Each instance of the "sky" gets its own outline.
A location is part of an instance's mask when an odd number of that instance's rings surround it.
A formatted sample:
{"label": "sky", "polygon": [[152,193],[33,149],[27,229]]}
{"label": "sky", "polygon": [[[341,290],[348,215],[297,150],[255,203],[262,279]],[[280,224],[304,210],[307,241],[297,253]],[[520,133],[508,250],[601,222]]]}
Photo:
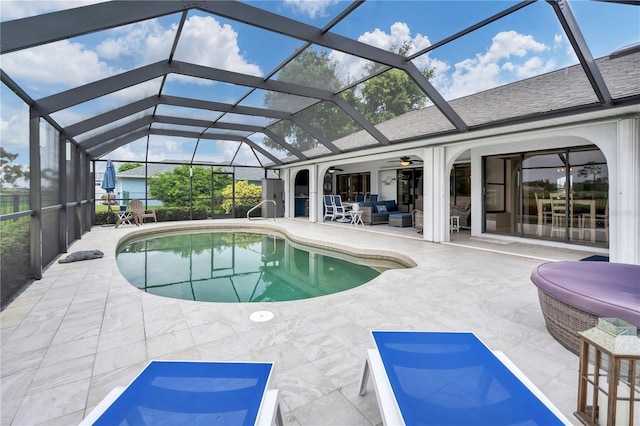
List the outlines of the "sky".
{"label": "sky", "polygon": [[[449,100],[576,64],[577,60],[550,5],[542,0],[509,16],[415,59],[414,63],[421,69],[430,67],[436,71],[432,83],[445,99]],[[0,59],[1,68],[33,98],[37,99],[167,58],[179,20],[177,14],[4,55]],[[370,0],[360,6],[330,31],[387,50],[408,43],[411,53],[419,51],[451,35],[516,3],[509,1],[396,1]],[[304,43],[297,40],[204,13],[190,12],[174,59],[263,77],[270,73]],[[640,7],[585,0],[569,2],[594,58],[601,57],[640,40]],[[337,0],[285,0],[281,1],[246,1],[250,5],[277,13],[322,28],[351,3]],[[160,81],[152,81],[52,114],[53,118],[64,127],[91,116],[157,93]],[[10,152],[23,152],[26,147],[28,110],[3,84],[0,93],[0,143]],[[173,75],[166,81],[165,94],[189,96],[212,101],[235,102],[248,92],[246,88]],[[0,1],[0,22],[98,2],[94,1]],[[187,162],[197,142],[164,137],[153,137],[154,153],[150,160],[176,159]],[[328,51],[343,82],[353,81],[364,75],[367,62],[340,52]],[[232,142],[221,142],[219,150],[199,151],[208,161],[219,161],[233,155],[238,147]],[[139,161],[144,144],[138,143],[119,149],[118,157]],[[261,107],[264,94],[258,91],[243,101],[243,105]],[[190,113],[193,118],[214,119],[211,113],[199,115]],[[21,155],[26,162],[29,155]]]}

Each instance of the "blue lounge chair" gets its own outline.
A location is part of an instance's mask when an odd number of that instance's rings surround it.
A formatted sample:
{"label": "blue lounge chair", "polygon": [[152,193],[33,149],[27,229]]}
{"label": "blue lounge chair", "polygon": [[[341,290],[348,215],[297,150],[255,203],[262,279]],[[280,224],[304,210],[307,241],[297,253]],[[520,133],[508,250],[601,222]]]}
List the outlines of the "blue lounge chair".
{"label": "blue lounge chair", "polygon": [[371,194],[369,198],[369,202],[377,202],[378,200],[378,194]]}
{"label": "blue lounge chair", "polygon": [[333,195],[325,195],[323,196],[324,208],[324,213],[323,220],[329,218],[330,220],[334,220],[335,216],[335,210],[333,198]]}
{"label": "blue lounge chair", "polygon": [[364,202],[365,198],[365,195],[361,193],[357,193],[355,197],[355,202],[357,203]]}
{"label": "blue lounge chair", "polygon": [[372,376],[382,418],[384,424],[465,425],[491,425],[495,426],[520,424],[543,425],[572,425],[569,421],[503,353],[490,351],[473,333],[453,332],[373,331],[373,338],[377,348],[369,350],[360,385],[360,394],[365,395],[368,376]]}
{"label": "blue lounge chair", "polygon": [[273,363],[251,363],[180,361],[152,361],[128,386],[115,388],[83,421],[80,425],[109,425],[124,424],[147,425],[202,425],[207,424],[260,425],[273,424],[282,425],[282,418],[278,398],[278,390],[268,390]]}

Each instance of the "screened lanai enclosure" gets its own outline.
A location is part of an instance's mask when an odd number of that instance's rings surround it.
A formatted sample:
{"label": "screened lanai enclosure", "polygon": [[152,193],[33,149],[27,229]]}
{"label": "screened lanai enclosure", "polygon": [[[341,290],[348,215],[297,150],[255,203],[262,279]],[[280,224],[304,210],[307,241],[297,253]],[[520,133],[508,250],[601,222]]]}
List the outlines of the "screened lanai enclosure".
{"label": "screened lanai enclosure", "polygon": [[[404,144],[450,135],[468,135],[507,125],[638,104],[636,89],[612,90],[595,59],[616,52],[638,51],[638,6],[632,1],[284,1],[3,1],[0,9],[2,134],[1,147],[2,304],[6,303],[28,280],[41,278],[42,270],[94,225],[109,220],[100,184],[107,159],[119,169],[114,204],[123,205],[135,197],[160,211],[174,209],[166,220],[243,216],[248,206],[260,203],[261,195],[245,187],[282,178],[282,170],[299,165],[311,167],[335,159],[366,158],[369,152],[386,152],[395,159]],[[483,103],[464,110],[455,102],[504,85],[572,67],[571,80],[582,88],[585,96],[559,99],[556,103],[529,102],[519,110],[509,109],[483,114]],[[428,111],[428,118],[410,126],[395,124],[394,117]],[[506,90],[488,103],[499,104],[515,94]]]}

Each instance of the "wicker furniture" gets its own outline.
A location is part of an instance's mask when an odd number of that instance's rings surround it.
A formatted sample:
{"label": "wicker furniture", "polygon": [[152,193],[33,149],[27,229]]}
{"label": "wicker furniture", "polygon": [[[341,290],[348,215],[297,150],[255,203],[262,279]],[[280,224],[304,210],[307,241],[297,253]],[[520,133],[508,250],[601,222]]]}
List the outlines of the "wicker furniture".
{"label": "wicker furniture", "polygon": [[450,216],[459,216],[459,225],[463,228],[469,228],[470,226],[471,205],[470,201],[462,205],[450,205]]}
{"label": "wicker furniture", "polygon": [[416,209],[412,211],[413,219],[413,227],[417,229],[420,232],[424,231],[423,230],[423,219],[424,215],[422,210]]}
{"label": "wicker furniture", "polygon": [[558,342],[575,354],[579,353],[580,342],[578,332],[584,331],[595,326],[599,317],[619,318],[640,328],[640,287],[637,280],[640,275],[640,265],[636,265],[602,262],[588,262],[573,261],[545,263],[533,269],[531,281],[537,286],[541,308],[548,331]]}
{"label": "wicker furniture", "polygon": [[[385,200],[383,201],[359,203],[360,208],[363,212],[362,219],[364,223],[369,225],[384,224],[389,224],[389,215],[394,213],[407,212],[407,206],[398,206],[395,200]],[[381,205],[384,209],[379,209]]]}
{"label": "wicker furniture", "polygon": [[412,227],[412,213],[390,213],[389,216],[389,226],[400,227]]}
{"label": "wicker furniture", "polygon": [[538,290],[539,301],[547,329],[552,336],[564,347],[579,356],[580,337],[577,333],[594,327],[597,323],[598,317],[594,315],[574,307],[546,294],[542,291]]}

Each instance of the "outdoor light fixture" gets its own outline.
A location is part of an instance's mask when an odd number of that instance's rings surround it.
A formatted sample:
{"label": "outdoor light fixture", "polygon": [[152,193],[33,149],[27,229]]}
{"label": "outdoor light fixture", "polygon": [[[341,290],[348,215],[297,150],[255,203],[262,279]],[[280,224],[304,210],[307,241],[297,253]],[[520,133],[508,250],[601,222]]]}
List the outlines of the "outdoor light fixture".
{"label": "outdoor light fixture", "polygon": [[335,173],[335,169],[334,167],[330,167],[328,170],[328,173],[332,174]]}
{"label": "outdoor light fixture", "polygon": [[411,161],[407,160],[403,158],[403,159],[400,164],[403,166],[409,166],[411,163]]}
{"label": "outdoor light fixture", "polygon": [[640,339],[637,335],[637,328],[631,324],[615,318],[599,318],[597,326],[580,333],[581,339],[578,397],[578,406],[575,415],[584,425],[631,426],[640,424]]}

